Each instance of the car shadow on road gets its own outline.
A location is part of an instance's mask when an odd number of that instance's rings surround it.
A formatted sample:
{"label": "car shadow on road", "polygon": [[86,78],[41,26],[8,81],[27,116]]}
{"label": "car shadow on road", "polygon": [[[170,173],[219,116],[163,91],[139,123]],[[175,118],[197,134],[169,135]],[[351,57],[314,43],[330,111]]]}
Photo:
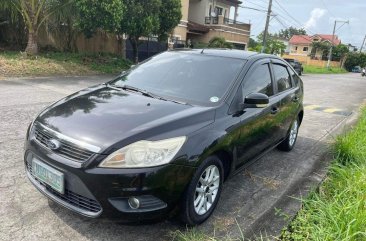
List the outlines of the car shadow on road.
{"label": "car shadow on road", "polygon": [[[236,238],[241,237],[241,231],[249,236],[258,235],[267,231],[273,233],[269,228],[276,227],[281,228],[286,222],[287,216],[295,214],[300,206],[300,201],[289,196],[293,195],[298,198],[307,194],[312,187],[310,181],[320,181],[324,175],[326,164],[320,156],[325,154],[327,143],[299,136],[297,145],[293,151],[288,153],[275,150],[271,151],[226,182],[217,208],[211,218],[197,228],[209,236],[224,237],[230,236]],[[177,221],[167,220],[156,223],[148,224],[128,225],[106,220],[85,218],[65,209],[50,201],[49,206],[58,217],[66,224],[78,232],[87,239],[92,240],[137,240],[172,240],[172,232],[179,230],[183,231],[187,228]]]}

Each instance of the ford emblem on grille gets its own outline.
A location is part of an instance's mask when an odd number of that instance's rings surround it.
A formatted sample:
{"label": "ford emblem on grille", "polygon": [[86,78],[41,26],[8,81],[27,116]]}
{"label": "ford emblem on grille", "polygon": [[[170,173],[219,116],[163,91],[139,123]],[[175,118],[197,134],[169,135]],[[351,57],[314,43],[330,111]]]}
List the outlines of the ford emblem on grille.
{"label": "ford emblem on grille", "polygon": [[47,143],[47,147],[51,149],[52,150],[56,150],[60,148],[61,144],[60,142],[54,139],[50,139],[52,140],[48,140]]}

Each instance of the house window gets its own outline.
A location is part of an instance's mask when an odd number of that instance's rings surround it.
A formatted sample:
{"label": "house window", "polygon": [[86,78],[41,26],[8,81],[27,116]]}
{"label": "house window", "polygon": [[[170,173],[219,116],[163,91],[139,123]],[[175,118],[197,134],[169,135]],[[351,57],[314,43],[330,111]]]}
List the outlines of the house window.
{"label": "house window", "polygon": [[295,51],[299,50],[298,49],[297,45],[296,47],[295,45]]}
{"label": "house window", "polygon": [[308,47],[303,47],[303,52],[307,52],[308,51]]}
{"label": "house window", "polygon": [[222,15],[223,9],[224,8],[219,7],[215,7],[215,11],[217,15],[218,16]]}

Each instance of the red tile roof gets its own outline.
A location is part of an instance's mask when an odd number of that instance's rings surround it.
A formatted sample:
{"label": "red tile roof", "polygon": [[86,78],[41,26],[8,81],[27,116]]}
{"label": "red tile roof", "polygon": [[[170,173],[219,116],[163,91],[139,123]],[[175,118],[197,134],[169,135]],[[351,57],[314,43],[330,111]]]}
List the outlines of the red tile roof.
{"label": "red tile roof", "polygon": [[311,36],[305,35],[293,35],[289,42],[291,44],[310,44],[312,43],[312,39]]}
{"label": "red tile roof", "polygon": [[[332,35],[318,34],[313,36],[319,36],[321,39],[326,40],[330,42],[332,41],[332,37],[333,37]],[[339,45],[341,42],[341,40],[337,38],[339,37],[336,35],[334,36],[334,40],[333,44],[335,45]]]}
{"label": "red tile roof", "polygon": [[[303,35],[293,35],[289,42],[291,44],[311,44],[313,40],[313,38],[318,37],[323,41],[327,41],[331,42],[333,36],[331,35],[321,34],[317,34],[313,36]],[[335,35],[333,44],[335,45],[339,45],[341,42],[337,35]]]}

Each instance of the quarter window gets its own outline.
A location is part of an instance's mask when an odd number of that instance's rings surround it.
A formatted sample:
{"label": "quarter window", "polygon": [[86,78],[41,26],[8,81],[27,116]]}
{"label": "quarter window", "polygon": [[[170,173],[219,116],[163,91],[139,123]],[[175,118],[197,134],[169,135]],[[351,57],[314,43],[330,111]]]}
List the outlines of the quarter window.
{"label": "quarter window", "polygon": [[275,83],[277,83],[278,91],[279,92],[281,92],[291,88],[292,87],[290,75],[289,74],[286,67],[282,65],[277,64],[273,64],[273,68],[275,79]]}
{"label": "quarter window", "polygon": [[243,96],[245,97],[250,94],[253,93],[262,93],[267,95],[268,96],[272,96],[273,94],[273,89],[271,80],[271,76],[268,64],[262,64],[249,74],[248,78],[247,78],[243,87]]}
{"label": "quarter window", "polygon": [[300,79],[298,75],[291,69],[288,69],[290,73],[290,75],[291,75],[294,82],[295,87],[296,86],[299,86]]}

